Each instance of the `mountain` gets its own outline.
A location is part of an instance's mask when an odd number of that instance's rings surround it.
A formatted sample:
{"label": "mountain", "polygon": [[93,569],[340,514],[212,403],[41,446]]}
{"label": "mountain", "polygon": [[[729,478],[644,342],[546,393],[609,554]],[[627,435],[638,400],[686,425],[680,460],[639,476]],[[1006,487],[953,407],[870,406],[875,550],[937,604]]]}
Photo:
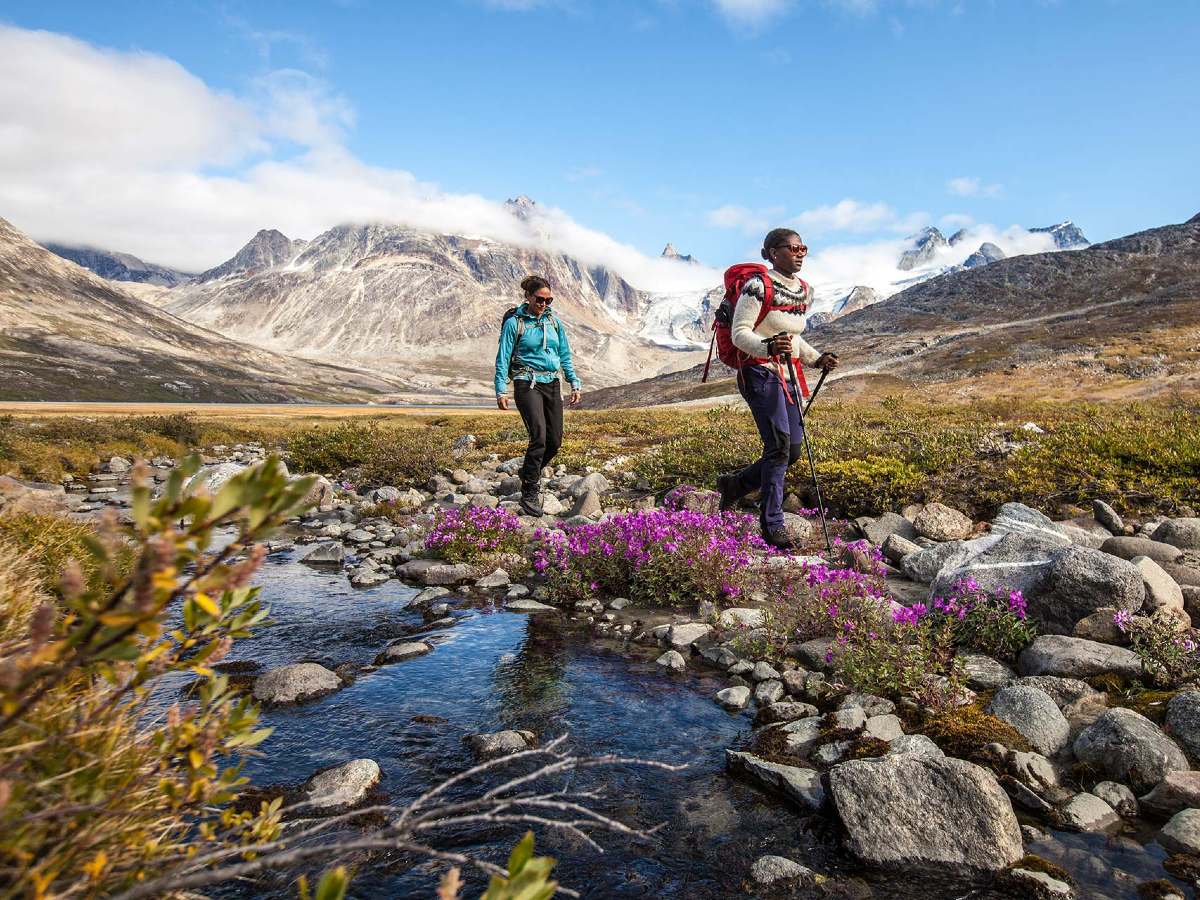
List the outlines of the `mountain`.
{"label": "mountain", "polygon": [[898,268],[903,271],[909,271],[932,261],[939,250],[949,246],[948,242],[937,228],[931,226],[925,228],[920,232],[912,237],[912,247],[903,253],[898,264]]}
{"label": "mountain", "polygon": [[[1200,395],[1200,218],[1178,225],[1167,225],[1067,253],[1056,251],[1015,256],[941,275],[822,326],[805,335],[816,348],[838,351],[843,364],[829,390],[833,397],[858,390],[911,391],[929,384],[945,385],[937,396],[999,396],[1019,392],[1045,397],[1136,397],[1168,392],[1181,397]],[[588,406],[605,407],[696,400],[734,393],[731,374],[723,371],[716,384],[699,385],[699,367],[596,393],[585,398]]]}
{"label": "mountain", "polygon": [[[657,372],[690,364],[696,357],[678,351],[697,348],[699,341],[672,340],[670,350],[641,335],[643,316],[662,299],[637,290],[613,271],[548,250],[522,247],[484,238],[437,234],[394,225],[346,225],[335,226],[308,242],[291,241],[279,232],[262,231],[234,258],[170,293],[165,308],[175,315],[240,341],[314,359],[336,360],[415,380],[426,389],[461,394],[489,393],[501,317],[506,309],[521,302],[520,280],[530,272],[547,276],[554,288],[554,311],[566,322],[578,369],[588,387],[622,383],[634,372]],[[536,204],[521,196],[508,203],[515,216],[530,215]]]}
{"label": "mountain", "polygon": [[962,267],[969,269],[988,264],[1006,258],[1004,251],[994,243],[985,242],[980,245],[979,249],[972,254],[962,263]]}
{"label": "mountain", "polygon": [[1054,240],[1056,248],[1062,250],[1069,250],[1080,249],[1091,245],[1079,228],[1070,219],[1053,226],[1029,228],[1030,233],[1045,233],[1050,235]]}
{"label": "mountain", "polygon": [[692,255],[684,255],[679,252],[672,243],[668,243],[664,248],[661,254],[663,258],[676,260],[681,262],[693,264],[698,264],[698,260]]}
{"label": "mountain", "polygon": [[48,242],[44,248],[57,255],[73,262],[108,280],[148,284],[165,287],[173,287],[183,282],[190,276],[180,271],[148,263],[131,254],[109,251],[87,246],[72,246]]}
{"label": "mountain", "polygon": [[303,400],[359,401],[403,389],[405,383],[344,367],[290,359],[226,339],[151,307],[114,284],[40,246],[0,218],[0,400],[99,400],[120,401],[283,402]]}
{"label": "mountain", "polygon": [[860,285],[854,287],[847,295],[834,303],[830,310],[812,315],[809,320],[809,327],[816,327],[827,324],[839,317],[877,303],[884,298],[879,293],[870,287]]}

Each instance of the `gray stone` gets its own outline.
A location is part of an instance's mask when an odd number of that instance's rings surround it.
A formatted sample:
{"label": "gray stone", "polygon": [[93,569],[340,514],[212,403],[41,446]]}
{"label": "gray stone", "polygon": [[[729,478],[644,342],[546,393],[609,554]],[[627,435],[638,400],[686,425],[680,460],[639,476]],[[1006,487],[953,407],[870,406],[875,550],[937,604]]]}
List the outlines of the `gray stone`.
{"label": "gray stone", "polygon": [[107,472],[117,474],[124,474],[129,472],[132,467],[132,463],[124,458],[112,456],[104,466]]}
{"label": "gray stone", "polygon": [[613,488],[607,478],[599,472],[593,472],[570,485],[566,492],[577,500],[583,497],[589,492],[593,492],[599,495],[609,491]]}
{"label": "gray stone", "polygon": [[914,528],[914,524],[902,516],[891,512],[887,512],[870,522],[865,528],[865,537],[874,545],[881,546],[890,535],[897,535],[909,540],[916,537],[917,532]]}
{"label": "gray stone", "polygon": [[728,608],[721,611],[718,618],[718,622],[721,627],[729,629],[744,628],[752,629],[762,627],[765,620],[765,613],[764,609],[748,608]]}
{"label": "gray stone", "polygon": [[340,543],[324,542],[313,547],[300,561],[315,565],[342,565],[346,558],[346,550]]}
{"label": "gray stone", "polygon": [[891,714],[882,714],[868,717],[865,722],[864,729],[864,735],[870,737],[889,742],[904,735],[903,728],[899,718]]}
{"label": "gray stone", "polygon": [[1200,550],[1200,518],[1172,518],[1160,525],[1154,533],[1153,540],[1186,550]]}
{"label": "gray stone", "polygon": [[779,726],[781,732],[785,734],[785,744],[789,751],[801,756],[807,755],[816,745],[823,735],[824,726],[820,716],[814,716],[809,718],[801,719]]}
{"label": "gray stone", "polygon": [[1141,660],[1130,650],[1079,638],[1057,635],[1043,635],[1036,638],[1020,655],[1018,661],[1018,671],[1023,675],[1055,675],[1081,679],[1109,673],[1132,678],[1140,677],[1142,672]]}
{"label": "gray stone", "polygon": [[467,743],[478,756],[486,758],[512,753],[527,749],[533,744],[532,735],[528,732],[509,730],[505,730],[495,733],[477,734],[467,737]]}
{"label": "gray stone", "polygon": [[1200,692],[1186,691],[1175,695],[1168,703],[1165,725],[1166,731],[1175,738],[1193,758],[1200,759]]}
{"label": "gray stone", "polygon": [[1184,598],[1181,588],[1163,569],[1158,563],[1146,556],[1137,556],[1131,562],[1143,579],[1145,590],[1145,609],[1150,612],[1164,608],[1180,611],[1184,610]]}
{"label": "gray stone", "polygon": [[1016,534],[1035,538],[1043,542],[1062,545],[1069,544],[1069,538],[1044,514],[1021,503],[1010,502],[1003,504],[991,524],[992,534]]}
{"label": "gray stone", "polygon": [[475,567],[466,563],[452,564],[426,559],[419,559],[405,563],[397,568],[397,575],[402,578],[417,581],[429,586],[457,585],[470,580],[475,576]]}
{"label": "gray stone", "polygon": [[629,606],[632,602],[627,598],[619,597],[611,600],[607,603],[608,608],[615,611],[619,611]]}
{"label": "gray stone", "polygon": [[799,719],[813,717],[819,715],[816,707],[808,703],[789,701],[778,701],[764,706],[759,712],[756,723],[767,724],[794,722]]}
{"label": "gray stone", "polygon": [[1022,591],[1027,599],[1035,597],[1044,589],[1047,580],[1051,555],[1060,545],[1041,537],[1012,533],[992,535],[964,543],[963,556],[957,555],[948,559],[931,584],[931,597],[949,596],[954,582],[965,577],[973,578],[983,590],[989,592],[1013,589]]}
{"label": "gray stone", "polygon": [[1014,751],[1001,747],[1005,758],[1005,764],[1009,772],[1013,777],[1039,794],[1043,794],[1059,785],[1059,779],[1052,763],[1044,756],[1037,752]]}
{"label": "gray stone", "polygon": [[897,737],[891,741],[886,756],[903,755],[911,755],[936,758],[945,756],[944,751],[926,735],[920,734],[912,734]]}
{"label": "gray stone", "polygon": [[801,516],[790,513],[783,513],[784,527],[792,541],[799,545],[806,543],[812,536],[814,532],[814,526],[811,521]]}
{"label": "gray stone", "polygon": [[254,699],[269,704],[287,704],[307,701],[332,693],[341,687],[341,681],[335,673],[316,663],[297,663],[269,670],[256,678],[252,691]]}
{"label": "gray stone", "polygon": [[346,763],[320,771],[312,776],[304,786],[305,799],[309,808],[325,810],[348,809],[362,802],[381,777],[380,767],[373,759],[354,759]]}
{"label": "gray stone", "polygon": [[842,708],[830,713],[830,720],[836,729],[855,731],[862,729],[865,725],[867,718],[863,708],[855,706]]}
{"label": "gray stone", "polygon": [[857,692],[852,692],[842,697],[838,704],[838,709],[847,709],[855,707],[861,709],[866,716],[886,715],[895,712],[895,704],[890,700],[873,695]]}
{"label": "gray stone", "polygon": [[530,589],[524,584],[517,583],[509,586],[505,594],[505,600],[513,600],[528,597],[530,593]]}
{"label": "gray stone", "polygon": [[558,612],[557,608],[529,598],[518,598],[506,601],[505,609],[515,612],[535,613],[544,612]]}
{"label": "gray stone", "polygon": [[508,573],[502,568],[498,568],[489,574],[479,579],[475,582],[475,586],[482,589],[496,589],[506,587],[511,583]]}
{"label": "gray stone", "polygon": [[956,541],[938,545],[904,556],[900,565],[902,572],[912,580],[925,584],[931,583],[949,559],[963,553],[968,542]]}
{"label": "gray stone", "polygon": [[667,641],[674,649],[681,650],[688,648],[699,639],[706,636],[712,631],[712,627],[703,623],[685,623],[671,626],[667,634]]}
{"label": "gray stone", "polygon": [[822,767],[828,767],[844,760],[854,743],[849,740],[838,740],[822,744],[815,749],[811,754],[812,761]]}
{"label": "gray stone", "polygon": [[1016,675],[1008,666],[990,657],[980,654],[968,654],[959,654],[958,659],[962,664],[967,677],[967,683],[970,688],[983,691],[997,690],[1015,679]]}
{"label": "gray stone", "polygon": [[774,679],[777,680],[781,678],[780,673],[773,668],[770,664],[764,661],[759,661],[754,664],[749,677],[756,682]]}
{"label": "gray stone", "polygon": [[810,886],[816,883],[816,875],[812,870],[789,859],[779,856],[767,855],[758,858],[752,865],[750,871],[751,878],[755,883],[765,886],[783,882],[796,882],[805,886]]}
{"label": "gray stone", "polygon": [[1096,534],[1087,528],[1081,527],[1073,522],[1067,521],[1065,522],[1055,522],[1056,527],[1069,539],[1072,545],[1089,549],[1098,550],[1106,539],[1112,536],[1105,530],[1103,535]]}
{"label": "gray stone", "polygon": [[1019,825],[1008,797],[989,771],[964,760],[903,754],[874,759],[843,762],[829,772],[829,790],[847,834],[848,848],[864,863],[886,869],[916,869],[963,874],[1000,871],[1021,858],[1024,853]]}
{"label": "gray stone", "polygon": [[374,533],[361,528],[350,531],[345,537],[348,542],[359,544],[365,544],[369,543],[375,539]]}
{"label": "gray stone", "polygon": [[1171,771],[1149,792],[1140,798],[1140,806],[1143,812],[1162,817],[1169,817],[1186,808],[1200,808],[1200,771]]}
{"label": "gray stone", "polygon": [[1047,694],[1061,710],[1085,698],[1102,696],[1098,691],[1080,679],[1048,675],[1025,676],[1017,679],[1016,684],[1033,686]]}
{"label": "gray stone", "polygon": [[827,669],[829,665],[826,655],[834,643],[833,638],[823,637],[813,639],[798,645],[794,648],[795,657],[805,666],[815,669]]}
{"label": "gray stone", "polygon": [[420,591],[411,601],[413,606],[418,606],[427,604],[438,598],[449,595],[449,590],[443,587],[429,587]]}
{"label": "gray stone", "polygon": [[1128,646],[1128,638],[1119,628],[1114,618],[1117,611],[1114,607],[1102,607],[1078,621],[1072,630],[1072,636],[1102,643]]}
{"label": "gray stone", "polygon": [[998,690],[987,710],[993,715],[1011,725],[1027,739],[1032,747],[1040,753],[1050,756],[1058,752],[1069,740],[1069,724],[1053,700],[1045,693],[1032,686],[1011,685]]}
{"label": "gray stone", "polygon": [[1096,521],[1114,535],[1123,535],[1125,528],[1124,522],[1118,513],[1107,503],[1099,499],[1093,499],[1093,514]]}
{"label": "gray stone", "polygon": [[1015,868],[1004,874],[1005,885],[1018,892],[1017,896],[1034,900],[1073,900],[1075,895],[1071,885],[1044,872],[1022,868]]}
{"label": "gray stone", "polygon": [[1146,718],[1131,710],[1116,707],[1107,711],[1078,735],[1073,744],[1076,758],[1110,779],[1129,785],[1137,794],[1149,791],[1170,772],[1188,770],[1187,758],[1175,743]]}
{"label": "gray stone", "polygon": [[731,710],[738,710],[743,709],[748,705],[750,697],[750,689],[745,686],[737,685],[721,690],[716,694],[716,698],[719,704]]}
{"label": "gray stone", "polygon": [[1144,538],[1119,536],[1111,538],[1105,541],[1101,548],[1102,551],[1127,560],[1131,560],[1138,556],[1146,556],[1159,563],[1177,563],[1183,558],[1183,551],[1178,547]]}
{"label": "gray stone", "polygon": [[768,790],[778,792],[789,798],[804,810],[819,811],[825,805],[826,797],[820,773],[811,769],[768,762],[748,753],[726,750],[726,766],[732,772],[742,776]]}
{"label": "gray stone", "polygon": [[400,641],[387,646],[374,660],[374,665],[382,665],[400,662],[422,656],[432,651],[433,646],[425,642]]}
{"label": "gray stone", "polygon": [[898,534],[892,534],[887,537],[881,546],[885,558],[896,565],[900,565],[903,559],[910,554],[921,552],[921,548],[910,540]]}
{"label": "gray stone", "polygon": [[1060,809],[1065,825],[1074,830],[1086,832],[1103,831],[1120,824],[1120,819],[1116,812],[1109,805],[1096,795],[1088,793],[1078,793]]}
{"label": "gray stone", "polygon": [[392,486],[385,486],[374,489],[368,493],[368,498],[376,503],[394,503],[399,500],[401,496],[401,492],[399,488]]}
{"label": "gray stone", "polygon": [[562,502],[558,497],[553,494],[548,493],[543,495],[541,499],[544,514],[550,516],[558,516],[569,510],[569,507]]}
{"label": "gray stone", "polygon": [[361,569],[350,573],[349,580],[352,586],[360,588],[372,587],[390,580],[391,574],[382,571],[365,569]]}
{"label": "gray stone", "polygon": [[570,517],[582,517],[590,519],[598,518],[604,513],[599,493],[595,491],[588,491],[577,498],[569,513]]}
{"label": "gray stone", "polygon": [[1046,629],[1065,634],[1070,633],[1077,622],[1104,606],[1134,611],[1141,607],[1145,594],[1141,575],[1131,563],[1101,551],[1071,546],[1051,554],[1045,589],[1027,596],[1029,613]]}
{"label": "gray stone", "polygon": [[1114,810],[1119,815],[1126,818],[1135,818],[1138,814],[1138,803],[1135,795],[1127,786],[1113,781],[1103,781],[1094,786],[1091,793],[1098,797]]}
{"label": "gray stone", "polygon": [[683,656],[677,650],[669,650],[660,656],[656,661],[656,665],[675,671],[682,671],[686,669],[686,662]]}
{"label": "gray stone", "polygon": [[925,505],[913,523],[916,532],[923,536],[936,541],[943,542],[967,539],[972,534],[973,526],[971,519],[961,512],[938,502],[932,502]]}
{"label": "gray stone", "polygon": [[1163,847],[1171,852],[1195,855],[1200,854],[1200,809],[1187,809],[1176,814],[1160,832],[1158,840]]}
{"label": "gray stone", "polygon": [[770,679],[759,682],[755,687],[754,692],[754,700],[760,705],[767,705],[775,703],[784,696],[784,689],[781,681],[774,679]]}

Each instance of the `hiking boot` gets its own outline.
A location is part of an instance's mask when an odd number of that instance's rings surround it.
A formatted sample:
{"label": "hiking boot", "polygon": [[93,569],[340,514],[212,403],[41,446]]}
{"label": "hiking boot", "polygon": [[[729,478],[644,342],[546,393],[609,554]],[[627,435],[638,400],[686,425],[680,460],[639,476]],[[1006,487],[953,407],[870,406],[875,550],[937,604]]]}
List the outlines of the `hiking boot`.
{"label": "hiking boot", "polygon": [[763,528],[763,538],[766,543],[780,550],[791,550],[795,548],[795,544],[788,530],[784,527],[780,526],[775,528]]}
{"label": "hiking boot", "polygon": [[719,510],[723,512],[731,510],[745,494],[740,487],[736,473],[726,473],[717,476],[716,483],[717,489],[720,495]]}
{"label": "hiking boot", "polygon": [[519,507],[524,514],[533,517],[541,517],[544,513],[540,498],[540,481],[535,481],[522,484],[521,498],[519,502]]}

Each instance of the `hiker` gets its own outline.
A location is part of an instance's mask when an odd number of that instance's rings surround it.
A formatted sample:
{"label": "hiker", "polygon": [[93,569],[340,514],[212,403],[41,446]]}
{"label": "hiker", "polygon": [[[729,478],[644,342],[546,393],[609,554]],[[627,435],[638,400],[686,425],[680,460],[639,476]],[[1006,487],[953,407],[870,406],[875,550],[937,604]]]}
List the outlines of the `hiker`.
{"label": "hiker", "polygon": [[543,513],[539,495],[541,471],[553,460],[561,444],[563,428],[563,407],[559,376],[560,369],[572,387],[568,402],[573,406],[580,402],[581,383],[574,369],[571,351],[564,326],[551,310],[553,295],[548,281],[541,276],[531,275],[521,281],[525,302],[505,313],[500,335],[495,371],[495,389],[498,408],[509,409],[509,399],[505,394],[508,381],[513,381],[515,400],[530,439],[520,472],[521,486],[520,509],[527,515],[540,517]]}
{"label": "hiker", "polygon": [[[836,355],[817,351],[799,336],[805,327],[807,311],[812,301],[812,288],[798,276],[808,249],[797,232],[782,227],[768,232],[760,255],[772,266],[765,273],[762,266],[734,267],[727,276],[739,269],[754,271],[741,285],[729,327],[729,337],[737,353],[738,389],[750,408],[763,443],[762,458],[736,472],[721,474],[717,479],[721,510],[731,509],[742,498],[757,489],[761,491],[761,523],[764,540],[780,549],[789,549],[795,546],[783,522],[784,480],[788,468],[803,452],[803,437],[799,405],[804,398],[792,395],[784,365],[797,361],[830,372],[838,363]],[[763,304],[767,293],[764,278],[770,278],[771,303],[763,315]]]}

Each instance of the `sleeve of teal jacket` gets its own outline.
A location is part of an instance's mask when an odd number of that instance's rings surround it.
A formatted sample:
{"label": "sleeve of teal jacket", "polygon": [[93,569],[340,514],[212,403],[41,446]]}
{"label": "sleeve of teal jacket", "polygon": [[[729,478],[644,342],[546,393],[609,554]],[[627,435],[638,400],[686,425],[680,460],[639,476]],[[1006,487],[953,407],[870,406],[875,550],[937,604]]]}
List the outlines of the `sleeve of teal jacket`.
{"label": "sleeve of teal jacket", "polygon": [[573,389],[581,390],[581,383],[574,369],[572,354],[567,337],[566,329],[559,323],[560,342],[559,352],[561,367],[568,381]]}
{"label": "sleeve of teal jacket", "polygon": [[517,326],[516,316],[511,316],[503,325],[500,335],[495,367],[494,386],[497,397],[504,395],[507,389],[509,363],[513,350]]}

